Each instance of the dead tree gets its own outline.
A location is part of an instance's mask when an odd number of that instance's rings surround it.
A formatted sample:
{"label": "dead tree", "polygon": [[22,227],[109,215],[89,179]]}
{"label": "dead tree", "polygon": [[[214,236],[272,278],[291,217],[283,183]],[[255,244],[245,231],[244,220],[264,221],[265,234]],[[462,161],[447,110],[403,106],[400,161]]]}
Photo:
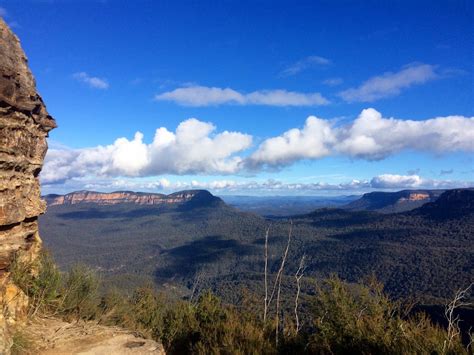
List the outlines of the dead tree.
{"label": "dead tree", "polygon": [[448,322],[447,334],[446,339],[443,346],[443,354],[447,353],[451,348],[453,342],[460,334],[460,329],[459,325],[460,319],[458,313],[456,316],[455,311],[460,307],[472,305],[472,303],[465,301],[474,283],[463,290],[461,289],[457,291],[452,301],[446,305],[445,310],[445,315]]}
{"label": "dead tree", "polygon": [[275,335],[275,339],[276,345],[278,345],[279,335],[280,320],[279,315],[280,310],[279,308],[280,304],[281,284],[282,277],[284,268],[288,254],[289,249],[291,241],[293,224],[290,220],[290,229],[289,229],[287,245],[283,256],[279,271],[278,271],[273,290],[272,295],[270,298],[270,303],[272,299],[276,288],[277,288],[276,311],[276,318]]}
{"label": "dead tree", "polygon": [[205,270],[201,269],[199,271],[195,276],[191,293],[189,301],[190,302],[192,303],[194,297],[203,276]]}
{"label": "dead tree", "polygon": [[268,269],[268,240],[270,227],[268,227],[266,231],[265,238],[265,255],[264,276],[264,284],[265,292],[264,305],[264,309],[263,322],[266,323],[266,319],[268,310],[268,273],[267,275]]}
{"label": "dead tree", "polygon": [[296,333],[297,335],[301,328],[298,314],[299,298],[301,290],[301,280],[304,274],[305,268],[305,261],[306,255],[304,254],[301,259],[300,262],[298,269],[295,275],[296,283],[297,287],[297,291],[295,299],[295,308],[294,308],[296,324]]}

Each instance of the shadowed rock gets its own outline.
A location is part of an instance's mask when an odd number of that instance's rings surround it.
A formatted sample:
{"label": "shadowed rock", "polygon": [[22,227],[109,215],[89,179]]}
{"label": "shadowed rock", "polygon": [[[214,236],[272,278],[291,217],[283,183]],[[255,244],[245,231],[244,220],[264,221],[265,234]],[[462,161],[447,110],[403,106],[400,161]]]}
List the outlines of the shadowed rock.
{"label": "shadowed rock", "polygon": [[46,139],[50,130],[56,127],[54,119],[49,115],[41,98],[37,92],[34,78],[28,67],[28,62],[17,38],[0,17],[0,300],[2,307],[0,314],[0,353],[7,353],[11,343],[11,327],[24,319],[27,305],[27,297],[10,281],[9,269],[14,256],[24,259],[33,259],[37,256],[41,242],[38,233],[37,217],[45,211],[46,203],[40,199],[40,188],[38,176],[41,170],[47,147]]}

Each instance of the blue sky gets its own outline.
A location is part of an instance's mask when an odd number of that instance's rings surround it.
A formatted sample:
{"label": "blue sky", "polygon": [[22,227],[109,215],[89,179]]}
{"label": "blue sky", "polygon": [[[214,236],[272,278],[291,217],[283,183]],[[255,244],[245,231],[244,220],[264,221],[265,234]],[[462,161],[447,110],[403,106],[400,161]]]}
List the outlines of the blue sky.
{"label": "blue sky", "polygon": [[[473,29],[473,6],[467,1],[219,1],[111,1],[0,1],[0,13],[20,38],[43,98],[59,127],[50,134],[50,147],[42,177],[44,192],[65,192],[84,188],[105,191],[125,189],[159,191],[170,191],[190,187],[207,188],[219,194],[343,194],[385,189],[453,187],[474,185]],[[144,135],[134,139],[136,131]]]}

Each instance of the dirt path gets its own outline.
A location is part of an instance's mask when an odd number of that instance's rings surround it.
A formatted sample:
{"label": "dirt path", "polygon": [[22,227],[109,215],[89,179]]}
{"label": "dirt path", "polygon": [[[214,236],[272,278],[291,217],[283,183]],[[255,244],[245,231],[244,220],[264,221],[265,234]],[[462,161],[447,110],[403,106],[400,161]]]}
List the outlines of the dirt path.
{"label": "dirt path", "polygon": [[28,353],[42,355],[67,355],[72,354],[95,355],[104,355],[115,354],[119,355],[132,354],[165,354],[162,345],[154,341],[138,337],[131,332],[117,327],[110,327],[104,326],[91,322],[69,323],[56,319],[50,319],[40,318],[33,321],[28,324],[24,331],[26,337],[33,342],[32,347]]}

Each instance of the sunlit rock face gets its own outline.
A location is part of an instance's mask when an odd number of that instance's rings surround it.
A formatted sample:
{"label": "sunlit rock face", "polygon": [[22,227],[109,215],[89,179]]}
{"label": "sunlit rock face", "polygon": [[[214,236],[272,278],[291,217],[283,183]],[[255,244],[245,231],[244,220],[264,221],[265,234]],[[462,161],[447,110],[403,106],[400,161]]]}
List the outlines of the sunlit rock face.
{"label": "sunlit rock face", "polygon": [[28,67],[27,59],[17,38],[0,17],[0,300],[2,307],[0,314],[0,353],[7,353],[11,343],[12,326],[26,318],[27,297],[10,280],[9,269],[14,256],[25,259],[34,259],[39,251],[41,241],[38,234],[37,217],[45,211],[46,203],[40,199],[40,186],[38,176],[41,170],[47,147],[46,139],[50,130],[56,127],[54,119],[49,115],[41,98],[37,92],[34,78]]}
{"label": "sunlit rock face", "polygon": [[104,193],[91,191],[80,191],[74,192],[64,195],[49,195],[45,196],[48,206],[63,205],[71,205],[85,203],[90,203],[102,205],[113,205],[127,203],[141,205],[172,205],[185,203],[195,199],[202,199],[207,197],[209,199],[216,199],[210,193],[204,190],[191,190],[178,192],[168,195],[162,194],[124,191],[120,191],[108,193]]}

